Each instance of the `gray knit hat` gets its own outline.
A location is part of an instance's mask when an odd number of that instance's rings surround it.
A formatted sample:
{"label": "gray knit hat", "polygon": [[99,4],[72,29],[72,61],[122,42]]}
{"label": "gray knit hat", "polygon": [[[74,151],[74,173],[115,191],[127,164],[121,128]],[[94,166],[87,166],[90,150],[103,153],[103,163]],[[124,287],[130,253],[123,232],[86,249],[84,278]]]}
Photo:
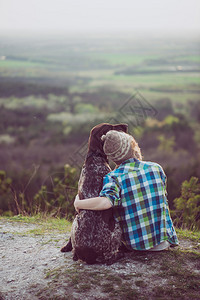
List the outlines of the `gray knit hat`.
{"label": "gray knit hat", "polygon": [[104,135],[100,138],[104,141],[104,145],[103,148],[105,153],[112,161],[116,162],[123,161],[131,157],[133,157],[133,152],[131,144],[132,140],[133,142],[133,137],[123,132],[116,131],[114,130],[110,130]]}
{"label": "gray knit hat", "polygon": [[115,131],[116,130],[111,130],[101,137],[102,141],[104,141],[103,149],[105,154],[113,161],[118,164],[121,163],[126,160],[133,157],[139,160],[142,160],[142,157],[140,149],[137,143],[134,138],[130,135],[123,132]]}

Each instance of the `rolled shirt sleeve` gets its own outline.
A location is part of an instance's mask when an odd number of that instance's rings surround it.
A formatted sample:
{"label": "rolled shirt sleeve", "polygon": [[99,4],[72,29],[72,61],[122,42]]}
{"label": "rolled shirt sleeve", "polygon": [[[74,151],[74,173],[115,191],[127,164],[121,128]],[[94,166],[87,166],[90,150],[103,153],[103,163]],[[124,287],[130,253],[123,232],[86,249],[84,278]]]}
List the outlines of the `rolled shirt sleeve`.
{"label": "rolled shirt sleeve", "polygon": [[121,205],[120,188],[117,178],[115,176],[111,176],[108,174],[104,177],[103,182],[103,187],[99,195],[101,197],[105,197],[109,199],[113,207],[114,206],[119,206]]}

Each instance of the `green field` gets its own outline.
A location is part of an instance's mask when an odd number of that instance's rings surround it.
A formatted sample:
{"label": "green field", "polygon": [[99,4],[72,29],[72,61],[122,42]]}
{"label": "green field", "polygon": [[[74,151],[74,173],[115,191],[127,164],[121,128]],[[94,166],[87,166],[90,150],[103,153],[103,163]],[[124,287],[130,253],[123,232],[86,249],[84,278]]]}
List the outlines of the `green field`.
{"label": "green field", "polygon": [[[110,39],[94,37],[84,39],[80,37],[66,37],[36,38],[21,38],[18,42],[17,37],[13,38],[1,37],[2,45],[0,55],[0,76],[2,88],[0,92],[0,103],[8,108],[13,108],[27,106],[56,108],[54,103],[47,102],[38,90],[37,100],[34,96],[34,86],[29,92],[25,93],[26,99],[20,99],[20,92],[26,84],[33,85],[44,85],[53,87],[67,88],[71,94],[78,94],[81,102],[82,93],[98,94],[97,98],[101,97],[100,92],[105,89],[111,98],[113,93],[118,93],[122,102],[137,90],[149,101],[153,103],[160,99],[169,98],[175,106],[186,105],[188,101],[199,101],[200,87],[200,70],[199,39],[194,37],[183,39],[183,37],[169,38],[161,37],[156,39],[146,38],[137,38],[133,36],[114,37]],[[15,97],[20,100],[16,101],[12,99],[5,101],[5,95]],[[13,90],[13,81],[16,86],[20,83],[19,93]],[[66,92],[58,92],[63,103]],[[6,88],[14,91],[9,93],[4,92]],[[57,95],[55,102],[60,102]],[[49,99],[47,90],[45,98]],[[50,94],[55,94],[51,89]]]}

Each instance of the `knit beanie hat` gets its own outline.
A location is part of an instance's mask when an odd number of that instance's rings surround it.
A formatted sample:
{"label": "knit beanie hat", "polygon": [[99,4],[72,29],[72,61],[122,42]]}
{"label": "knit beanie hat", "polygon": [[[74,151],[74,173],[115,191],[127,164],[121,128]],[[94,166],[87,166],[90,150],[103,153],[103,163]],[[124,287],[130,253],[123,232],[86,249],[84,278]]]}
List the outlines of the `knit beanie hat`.
{"label": "knit beanie hat", "polygon": [[104,141],[103,150],[104,148],[104,153],[113,161],[117,163],[120,163],[132,157],[134,157],[134,152],[133,145],[134,141],[135,141],[133,137],[126,133],[113,130],[111,130],[101,137],[102,141]]}

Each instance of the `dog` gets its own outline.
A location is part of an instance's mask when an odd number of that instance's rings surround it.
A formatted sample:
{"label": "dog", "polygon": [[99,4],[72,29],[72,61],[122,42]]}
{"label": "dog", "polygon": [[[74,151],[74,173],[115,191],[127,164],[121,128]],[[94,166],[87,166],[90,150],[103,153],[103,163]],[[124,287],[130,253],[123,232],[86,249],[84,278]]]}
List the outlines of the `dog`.
{"label": "dog", "polygon": [[[122,232],[119,223],[115,221],[113,214],[113,208],[103,211],[81,210],[80,212],[75,218],[72,225],[71,233],[71,237],[67,245],[60,250],[64,252],[73,250],[73,260],[81,259],[82,260],[89,264],[100,263],[112,264],[114,262],[120,257],[118,250],[121,244],[121,240]],[[96,126],[91,130],[89,139],[88,152],[81,173],[78,185],[78,191],[79,199],[84,199],[94,197],[98,197],[103,185],[103,177],[111,170],[109,166],[107,157],[103,150],[103,142],[101,139],[102,135],[105,135],[108,131],[113,130],[122,131],[127,133],[128,129],[128,124],[118,124],[114,125],[106,123],[103,123]]]}

